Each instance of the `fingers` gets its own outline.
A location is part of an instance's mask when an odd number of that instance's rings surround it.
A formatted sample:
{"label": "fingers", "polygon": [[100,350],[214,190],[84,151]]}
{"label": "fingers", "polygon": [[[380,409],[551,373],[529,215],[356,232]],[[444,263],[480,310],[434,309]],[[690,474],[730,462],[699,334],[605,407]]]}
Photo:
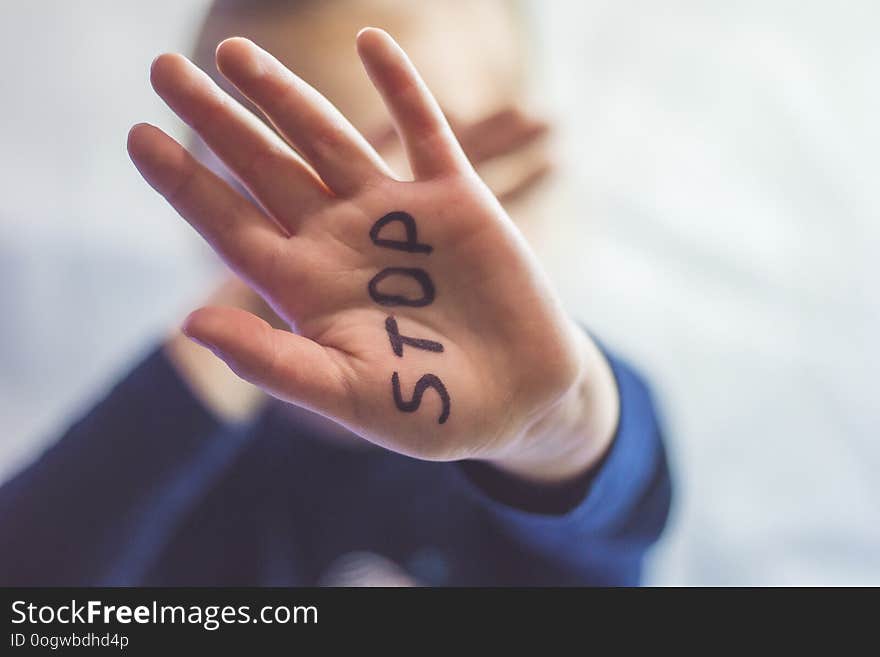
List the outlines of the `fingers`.
{"label": "fingers", "polygon": [[128,151],[135,165],[148,183],[168,201],[206,240],[231,267],[252,281],[259,282],[267,255],[283,244],[284,235],[279,227],[273,223],[225,182],[192,157],[185,149],[159,129],[145,123],[132,127],[128,137]]}
{"label": "fingers", "polygon": [[551,128],[549,123],[525,113],[517,106],[508,106],[478,121],[467,123],[449,120],[467,156],[482,178],[502,204],[509,205],[519,200],[546,178],[553,169],[553,162],[547,150],[545,138]]}
{"label": "fingers", "polygon": [[156,91],[176,114],[201,135],[209,147],[233,172],[275,219],[290,231],[296,231],[296,217],[330,198],[318,178],[277,134],[222,90],[202,71],[181,55],[165,54],[155,60],[151,69],[151,82]]}
{"label": "fingers", "polygon": [[500,157],[534,144],[547,134],[550,126],[547,122],[527,115],[516,107],[507,107],[485,118],[456,130],[461,146],[471,162],[475,166],[493,158]]}
{"label": "fingers", "polygon": [[548,160],[538,162],[505,187],[499,187],[499,191],[496,192],[496,196],[503,205],[507,206],[519,200],[544,181],[553,170],[553,164]]}
{"label": "fingers", "polygon": [[217,65],[221,72],[246,96],[252,100],[278,129],[314,168],[329,188],[339,195],[350,195],[372,180],[389,174],[387,167],[372,147],[336,108],[318,92],[292,73],[275,58],[248,40],[241,38],[230,38],[221,43],[217,50]]}
{"label": "fingers", "polygon": [[316,342],[287,331],[274,328],[263,320],[244,310],[224,307],[207,307],[193,312],[185,322],[182,330],[187,336],[209,348],[239,376],[278,398],[334,418],[346,418],[349,414],[347,408],[351,403],[343,371],[330,352]]}
{"label": "fingers", "polygon": [[375,28],[366,28],[359,33],[357,40],[358,52],[373,83],[379,92],[394,120],[399,134],[405,145],[413,172],[418,180],[471,169],[439,106],[404,52],[386,32]]}

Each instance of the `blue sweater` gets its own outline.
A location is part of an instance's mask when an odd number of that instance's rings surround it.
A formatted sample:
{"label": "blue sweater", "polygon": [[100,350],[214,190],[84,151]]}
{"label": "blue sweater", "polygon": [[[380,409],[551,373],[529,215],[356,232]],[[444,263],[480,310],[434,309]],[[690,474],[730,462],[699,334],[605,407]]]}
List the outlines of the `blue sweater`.
{"label": "blue sweater", "polygon": [[253,424],[234,426],[221,424],[196,400],[160,350],[155,352],[139,365],[38,460],[0,488],[0,585],[313,585],[335,559],[351,551],[373,551],[400,565],[420,582],[432,585],[634,585],[639,583],[642,557],[664,528],[670,502],[670,481],[656,417],[647,387],[624,363],[609,355],[621,396],[621,417],[613,445],[601,464],[579,481],[556,490],[526,485],[478,462],[444,463],[420,461],[379,449],[354,449],[306,435],[276,406],[270,406]]}

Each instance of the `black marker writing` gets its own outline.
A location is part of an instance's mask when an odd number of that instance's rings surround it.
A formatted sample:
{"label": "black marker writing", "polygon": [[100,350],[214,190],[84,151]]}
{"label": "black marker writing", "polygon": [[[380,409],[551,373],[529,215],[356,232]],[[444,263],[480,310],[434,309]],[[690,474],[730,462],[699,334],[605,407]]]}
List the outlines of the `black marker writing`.
{"label": "black marker writing", "polygon": [[[428,306],[434,301],[436,294],[434,285],[427,272],[419,268],[389,267],[380,271],[369,281],[368,292],[373,301],[382,306],[397,306],[420,307]],[[408,212],[394,211],[388,213],[375,222],[369,233],[370,238],[376,246],[411,253],[431,254],[434,247],[418,242],[416,221]],[[437,423],[444,424],[450,415],[450,397],[443,382],[435,374],[424,374],[416,383],[410,401],[404,400],[401,394],[399,374],[395,370],[391,380],[395,404],[400,411],[414,413],[420,406],[423,395],[428,388],[434,389],[441,399],[442,409]],[[444,352],[443,344],[431,340],[402,335],[395,318],[388,316],[384,325],[395,355],[402,358],[404,345],[433,352]],[[416,298],[379,291],[379,286],[387,277],[411,277],[421,288],[421,296]],[[402,223],[405,233],[405,239],[389,239],[380,235],[383,229],[394,222]]]}
{"label": "black marker writing", "polygon": [[[368,285],[368,291],[372,299],[377,303],[384,306],[401,306],[420,307],[430,305],[435,300],[435,289],[433,283],[427,273],[423,269],[413,268],[389,267],[381,271],[372,278]],[[411,299],[400,295],[386,294],[379,291],[378,286],[386,277],[395,276],[409,276],[419,284],[422,290],[422,297]]]}
{"label": "black marker writing", "polygon": [[439,425],[445,423],[449,416],[450,410],[450,397],[442,381],[436,376],[432,374],[424,374],[416,383],[411,401],[405,401],[401,395],[400,384],[398,372],[395,371],[392,376],[392,386],[395,403],[398,409],[404,412],[415,412],[419,407],[424,393],[427,388],[433,388],[438,394],[442,403],[442,410],[438,420]]}
{"label": "black marker writing", "polygon": [[391,344],[393,352],[399,357],[403,357],[403,344],[434,352],[442,352],[444,348],[442,344],[434,341],[406,336],[400,334],[396,320],[393,316],[387,316],[385,324],[386,328]]}
{"label": "black marker writing", "polygon": [[[374,244],[378,246],[414,253],[430,253],[433,249],[430,245],[417,243],[417,231],[415,221],[410,214],[400,211],[395,211],[385,215],[374,224],[370,231],[370,236]],[[386,225],[396,221],[402,223],[405,229],[406,241],[381,238],[379,234]]]}

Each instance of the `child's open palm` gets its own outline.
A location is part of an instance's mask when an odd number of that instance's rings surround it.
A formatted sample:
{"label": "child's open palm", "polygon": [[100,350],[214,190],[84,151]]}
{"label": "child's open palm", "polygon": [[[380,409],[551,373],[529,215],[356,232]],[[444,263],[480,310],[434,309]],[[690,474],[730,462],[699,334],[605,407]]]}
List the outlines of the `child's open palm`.
{"label": "child's open palm", "polygon": [[[236,37],[223,42],[216,53],[219,70],[270,119],[283,139],[222,91],[202,72],[180,55],[161,55],[151,69],[154,87],[176,113],[194,128],[263,206],[255,207],[158,129],[140,124],[129,133],[129,152],[141,173],[245,280],[257,288],[295,332],[279,331],[245,310],[206,307],[190,315],[184,331],[210,348],[241,376],[279,398],[334,419],[370,441],[407,455],[442,460],[480,458],[524,466],[536,452],[536,441],[546,440],[545,454],[563,462],[543,470],[572,475],[591,463],[608,444],[616,415],[616,402],[595,408],[595,381],[609,375],[592,342],[566,316],[524,240],[468,162],[436,103],[401,49],[382,30],[366,29],[358,36],[357,47],[370,77],[383,98],[405,146],[415,181],[397,181],[371,146],[329,102],[253,43]],[[566,417],[579,442],[561,441],[559,428],[545,430],[550,418]],[[572,407],[593,415],[587,420]]]}

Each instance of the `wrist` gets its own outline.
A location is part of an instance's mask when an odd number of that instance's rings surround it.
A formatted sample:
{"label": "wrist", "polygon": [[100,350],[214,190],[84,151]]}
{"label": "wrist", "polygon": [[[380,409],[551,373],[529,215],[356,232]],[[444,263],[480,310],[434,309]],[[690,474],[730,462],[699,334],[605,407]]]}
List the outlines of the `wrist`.
{"label": "wrist", "polygon": [[546,411],[528,425],[503,453],[486,460],[494,466],[515,476],[540,484],[555,485],[571,481],[586,473],[599,462],[611,447],[619,419],[620,405],[618,389],[611,366],[595,342],[580,329],[576,328],[580,340],[581,365],[579,374],[572,386]]}

